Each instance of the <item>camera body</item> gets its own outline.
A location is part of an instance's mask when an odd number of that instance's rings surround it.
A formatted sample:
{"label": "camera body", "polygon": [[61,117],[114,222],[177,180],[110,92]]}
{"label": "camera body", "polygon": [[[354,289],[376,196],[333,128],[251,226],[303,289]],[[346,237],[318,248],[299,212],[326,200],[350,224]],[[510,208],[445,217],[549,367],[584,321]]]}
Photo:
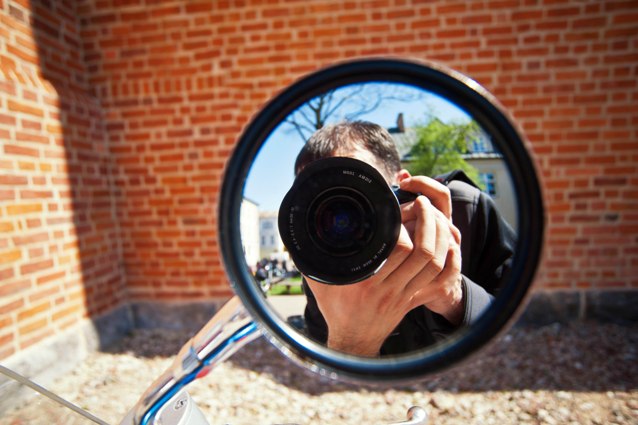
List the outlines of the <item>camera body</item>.
{"label": "camera body", "polygon": [[375,168],[364,162],[348,157],[332,157],[312,162],[301,171],[281,203],[278,219],[278,226],[281,237],[299,271],[310,278],[324,283],[340,285],[359,282],[375,274],[385,262],[397,242],[401,226],[401,214],[399,204],[413,199],[417,196],[388,185],[385,179]]}

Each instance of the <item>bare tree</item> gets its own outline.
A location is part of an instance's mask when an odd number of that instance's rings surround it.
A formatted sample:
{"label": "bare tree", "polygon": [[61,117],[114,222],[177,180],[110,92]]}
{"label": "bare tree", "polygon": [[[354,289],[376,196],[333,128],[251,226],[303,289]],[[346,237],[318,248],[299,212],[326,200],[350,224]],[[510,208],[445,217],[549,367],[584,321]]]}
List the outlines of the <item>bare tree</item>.
{"label": "bare tree", "polygon": [[411,102],[419,99],[423,96],[422,92],[411,87],[392,83],[364,83],[343,87],[323,93],[307,102],[288,116],[285,122],[301,137],[304,142],[317,130],[321,128],[327,123],[345,120],[349,121],[359,119],[381,107],[384,102],[396,101]]}

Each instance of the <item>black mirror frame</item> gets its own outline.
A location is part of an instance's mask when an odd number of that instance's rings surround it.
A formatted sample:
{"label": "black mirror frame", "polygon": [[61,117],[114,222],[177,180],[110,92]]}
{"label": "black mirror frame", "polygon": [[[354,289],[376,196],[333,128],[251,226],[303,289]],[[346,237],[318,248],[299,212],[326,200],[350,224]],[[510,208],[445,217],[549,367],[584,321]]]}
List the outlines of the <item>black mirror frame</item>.
{"label": "black mirror frame", "polygon": [[[350,61],[322,69],[299,80],[282,91],[258,113],[244,130],[227,165],[221,189],[218,222],[219,240],[225,268],[234,290],[267,337],[286,354],[320,374],[361,383],[409,381],[452,366],[476,352],[511,324],[526,301],[541,254],[545,221],[541,192],[534,164],[525,147],[524,139],[495,98],[477,83],[463,75],[437,64],[399,59],[374,58]],[[285,331],[292,328],[268,307],[268,303],[247,268],[241,243],[240,212],[244,185],[252,164],[264,142],[285,117],[304,103],[320,93],[346,85],[374,81],[401,83],[422,88],[455,102],[492,135],[508,166],[513,184],[518,193],[516,205],[519,218],[517,246],[509,281],[500,292],[491,308],[469,329],[455,333],[454,337],[429,349],[401,356],[378,359],[367,359],[338,353],[312,341],[298,333]]]}

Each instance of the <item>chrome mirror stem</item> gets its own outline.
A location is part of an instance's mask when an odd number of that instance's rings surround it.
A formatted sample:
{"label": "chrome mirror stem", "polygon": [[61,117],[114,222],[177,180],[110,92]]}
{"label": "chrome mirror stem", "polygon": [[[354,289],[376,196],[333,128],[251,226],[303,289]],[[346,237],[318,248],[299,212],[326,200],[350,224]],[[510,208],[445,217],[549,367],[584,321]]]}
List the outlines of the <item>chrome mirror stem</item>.
{"label": "chrome mirror stem", "polygon": [[224,306],[200,331],[183,346],[168,369],[151,384],[124,420],[120,425],[147,425],[154,424],[154,419],[161,408],[180,392],[187,384],[206,375],[211,369],[229,357],[243,346],[257,338],[260,334],[256,325],[241,303],[237,296],[228,301]]}

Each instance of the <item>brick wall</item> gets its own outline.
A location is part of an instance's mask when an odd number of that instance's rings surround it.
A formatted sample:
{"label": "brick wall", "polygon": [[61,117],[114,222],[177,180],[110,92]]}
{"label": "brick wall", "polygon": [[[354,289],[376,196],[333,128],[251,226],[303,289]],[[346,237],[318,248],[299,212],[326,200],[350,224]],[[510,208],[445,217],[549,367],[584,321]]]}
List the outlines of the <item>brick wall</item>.
{"label": "brick wall", "polygon": [[89,93],[87,75],[81,52],[80,26],[72,2],[55,1],[55,8],[43,2],[0,1],[0,360],[77,324],[85,317],[95,317],[119,305],[124,298],[124,281],[118,224],[116,219],[112,177],[114,164],[108,150],[103,111],[97,98]]}
{"label": "brick wall", "polygon": [[[53,318],[57,298],[99,294],[105,305],[87,302],[91,313],[121,302],[123,274],[129,300],[195,300],[215,298],[229,293],[220,261],[215,229],[218,192],[224,164],[239,134],[260,105],[292,81],[319,67],[348,58],[383,55],[435,60],[469,75],[497,96],[518,121],[529,140],[543,183],[548,217],[546,247],[537,287],[548,289],[634,289],[638,287],[638,107],[638,1],[491,0],[415,2],[398,0],[346,1],[221,1],[91,0],[30,6],[27,2],[1,0],[4,43],[0,49],[4,74],[0,121],[4,150],[2,160],[2,269],[2,297],[0,346],[17,348],[21,329],[38,321],[21,322],[29,304],[42,310],[33,317],[45,317],[44,328],[58,326]],[[59,292],[31,303],[45,266],[58,275]],[[36,74],[40,55],[51,59],[37,82],[21,82],[7,65]],[[20,190],[35,190],[42,180],[46,194],[27,200]],[[38,234],[28,247],[18,246],[14,238]],[[36,39],[28,36],[27,16],[33,16]],[[40,227],[26,233],[22,226],[35,221]],[[21,134],[39,135],[38,141],[23,140]],[[49,173],[41,164],[49,164],[58,174]],[[96,271],[103,267],[109,270],[108,277]],[[25,160],[36,169],[22,169]],[[65,284],[77,289],[62,292]]]}
{"label": "brick wall", "polygon": [[636,229],[636,186],[637,121],[638,3],[622,1],[471,1],[467,2],[349,1],[137,2],[93,1],[82,7],[84,44],[90,84],[106,111],[108,136],[118,169],[116,182],[121,191],[118,213],[121,221],[129,287],[135,297],[207,296],[223,278],[214,233],[216,198],[222,166],[241,129],[260,105],[293,79],[334,61],[369,55],[394,55],[438,60],[473,77],[488,88],[509,108],[528,136],[544,180],[549,222],[543,284],[547,287],[576,288],[637,286]]}

